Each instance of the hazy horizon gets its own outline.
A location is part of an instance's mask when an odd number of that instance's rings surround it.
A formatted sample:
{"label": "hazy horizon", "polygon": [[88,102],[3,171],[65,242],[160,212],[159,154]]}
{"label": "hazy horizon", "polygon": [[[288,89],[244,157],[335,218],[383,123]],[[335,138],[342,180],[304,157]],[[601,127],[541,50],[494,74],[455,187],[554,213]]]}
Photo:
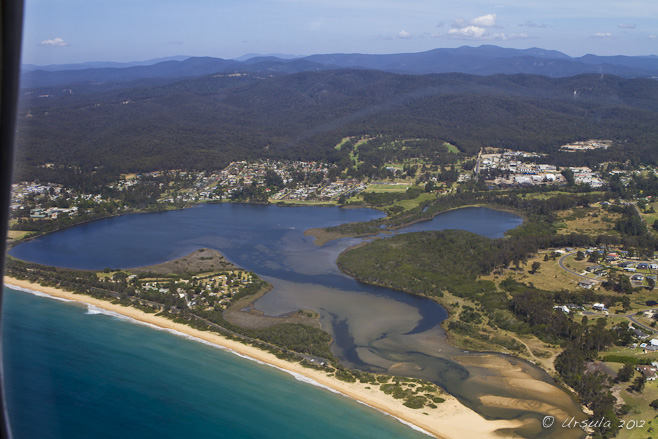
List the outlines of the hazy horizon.
{"label": "hazy horizon", "polygon": [[586,54],[644,56],[657,53],[658,31],[658,1],[636,0],[630,3],[617,0],[581,1],[556,0],[550,3],[537,0],[482,0],[460,4],[446,4],[424,0],[411,0],[406,2],[363,0],[341,1],[315,0],[255,0],[251,2],[196,0],[182,4],[171,0],[130,2],[86,2],[82,0],[26,0],[22,63],[44,65],[92,62],[128,62],[173,56],[183,53],[189,56],[205,56],[234,59],[250,53],[291,53],[301,55],[340,53],[368,53],[372,54],[421,52],[433,49],[488,44],[517,49],[537,47],[559,51],[575,58]]}
{"label": "hazy horizon", "polygon": [[[179,55],[142,59],[133,59],[125,61],[107,60],[94,59],[93,60],[67,63],[39,64],[21,62],[23,66],[27,65],[39,67],[44,67],[60,65],[90,64],[99,63],[131,64],[136,63],[145,63],[155,61],[161,62],[177,58],[184,59],[196,57],[202,57],[223,58],[207,55]],[[293,59],[302,58],[313,55],[324,55],[336,53],[350,54],[358,52],[343,52],[321,53],[318,52],[301,55],[293,55],[278,53],[248,53],[232,58],[224,58],[222,59],[243,60],[259,57],[277,57],[283,59]],[[658,57],[658,49],[655,53],[640,55],[626,55],[621,53],[613,55],[602,55],[594,53],[585,54],[580,56],[590,55],[599,56],[626,56],[649,57]],[[428,49],[427,51],[438,49],[455,49],[461,47],[470,47],[495,46],[507,49],[514,49],[516,48],[507,47],[496,45],[484,45],[462,46],[453,48],[449,47],[437,47],[433,49]],[[530,47],[525,49],[516,49],[521,50],[536,49],[551,51],[556,51],[552,49],[537,47]],[[564,52],[558,51],[573,58],[578,58],[579,56],[573,56]],[[407,52],[405,53],[420,53],[425,51]],[[403,52],[381,53],[384,54],[394,54]],[[371,54],[373,53],[359,52],[363,54]]]}

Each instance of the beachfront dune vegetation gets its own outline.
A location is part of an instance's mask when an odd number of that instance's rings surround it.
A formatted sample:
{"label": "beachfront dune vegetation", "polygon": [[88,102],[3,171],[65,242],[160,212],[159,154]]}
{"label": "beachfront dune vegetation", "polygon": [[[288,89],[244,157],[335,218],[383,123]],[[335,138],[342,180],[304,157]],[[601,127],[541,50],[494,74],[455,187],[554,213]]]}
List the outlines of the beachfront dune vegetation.
{"label": "beachfront dune vegetation", "polygon": [[[94,297],[115,302],[120,304],[158,312],[162,315],[200,329],[212,330],[252,343],[262,343],[268,349],[277,352],[295,352],[335,360],[329,348],[331,337],[321,329],[306,325],[284,323],[261,329],[246,329],[228,322],[224,317],[224,307],[219,304],[213,307],[200,307],[192,309],[185,297],[158,289],[137,290],[133,280],[148,277],[150,273],[142,273],[129,280],[126,273],[116,271],[113,277],[116,281],[109,283],[95,272],[63,269],[24,262],[9,257],[6,268],[6,274],[11,277]],[[243,298],[261,293],[271,287],[266,282],[252,274],[252,282],[241,287],[232,297],[236,301]],[[159,279],[169,282],[181,276],[156,274]],[[190,273],[187,278],[193,278]]]}

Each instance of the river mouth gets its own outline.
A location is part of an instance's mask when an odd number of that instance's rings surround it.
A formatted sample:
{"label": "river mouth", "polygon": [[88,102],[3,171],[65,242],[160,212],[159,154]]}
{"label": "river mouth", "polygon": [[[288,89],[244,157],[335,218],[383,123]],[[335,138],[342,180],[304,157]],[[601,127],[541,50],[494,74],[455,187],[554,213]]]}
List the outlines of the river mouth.
{"label": "river mouth", "polygon": [[[337,256],[348,247],[363,241],[351,238],[331,241],[320,247],[315,245],[312,238],[302,233],[309,228],[336,225],[347,222],[365,221],[382,216],[381,212],[363,209],[264,206],[221,204],[159,214],[133,215],[103,220],[54,233],[17,246],[9,253],[18,258],[43,264],[76,268],[134,267],[154,264],[179,257],[201,247],[216,249],[237,265],[254,272],[273,285],[273,290],[255,302],[255,307],[267,315],[279,315],[300,309],[314,310],[320,314],[322,326],[333,336],[332,350],[346,367],[420,378],[435,382],[485,417],[493,419],[519,419],[524,425],[514,433],[529,438],[550,437],[550,431],[541,428],[541,420],[548,413],[557,414],[556,418],[582,416],[579,405],[558,388],[547,374],[527,362],[502,354],[468,353],[450,346],[440,324],[447,316],[445,309],[429,299],[361,283],[339,271],[335,263]],[[522,219],[516,215],[480,207],[454,210],[396,232],[453,229],[467,230],[489,237],[499,237],[506,231],[521,224]],[[583,437],[576,431],[565,432],[561,437]]]}

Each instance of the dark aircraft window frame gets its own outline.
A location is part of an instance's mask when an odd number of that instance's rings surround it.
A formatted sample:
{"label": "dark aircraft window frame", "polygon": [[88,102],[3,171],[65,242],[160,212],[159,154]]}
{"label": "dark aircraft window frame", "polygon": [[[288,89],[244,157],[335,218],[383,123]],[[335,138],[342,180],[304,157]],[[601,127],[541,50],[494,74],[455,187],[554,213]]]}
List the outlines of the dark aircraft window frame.
{"label": "dark aircraft window frame", "polygon": [[[0,236],[3,248],[0,257],[0,269],[4,275],[5,258],[11,184],[13,164],[16,121],[16,112],[19,83],[19,70],[21,55],[21,47],[23,20],[23,0],[1,0],[0,5],[0,139],[0,222],[3,226]],[[3,357],[2,350],[2,332],[0,328],[0,438],[12,438],[11,430],[5,404]],[[0,289],[0,323],[2,316],[2,301],[3,289]]]}

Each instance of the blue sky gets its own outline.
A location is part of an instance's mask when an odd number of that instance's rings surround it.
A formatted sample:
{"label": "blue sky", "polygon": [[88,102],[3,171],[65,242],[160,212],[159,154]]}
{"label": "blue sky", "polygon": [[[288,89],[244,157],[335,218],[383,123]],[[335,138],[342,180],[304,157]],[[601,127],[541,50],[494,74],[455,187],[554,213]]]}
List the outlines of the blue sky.
{"label": "blue sky", "polygon": [[25,0],[25,19],[23,43],[23,62],[42,65],[94,61],[132,61],[177,55],[206,56],[233,58],[249,53],[280,53],[301,55],[342,52],[381,53],[418,52],[440,47],[477,46],[487,44],[516,48],[538,47],[561,51],[574,57],[590,53],[601,55],[641,55],[658,54],[658,0],[478,0],[474,1],[412,0],[401,1],[383,0]]}

